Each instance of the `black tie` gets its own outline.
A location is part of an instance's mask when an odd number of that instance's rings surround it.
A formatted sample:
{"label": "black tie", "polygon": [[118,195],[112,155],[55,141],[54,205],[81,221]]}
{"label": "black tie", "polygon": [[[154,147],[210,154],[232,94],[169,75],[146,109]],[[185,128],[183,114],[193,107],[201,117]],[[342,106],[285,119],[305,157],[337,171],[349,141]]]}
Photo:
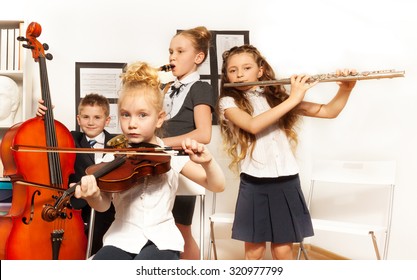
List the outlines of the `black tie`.
{"label": "black tie", "polygon": [[172,91],[169,96],[171,98],[175,97],[174,96],[174,95],[177,96],[178,96],[179,93],[181,89],[184,85],[185,84],[175,85],[175,84],[171,86],[171,91]]}
{"label": "black tie", "polygon": [[89,144],[92,149],[93,147],[97,142],[96,140],[92,139],[88,141]]}

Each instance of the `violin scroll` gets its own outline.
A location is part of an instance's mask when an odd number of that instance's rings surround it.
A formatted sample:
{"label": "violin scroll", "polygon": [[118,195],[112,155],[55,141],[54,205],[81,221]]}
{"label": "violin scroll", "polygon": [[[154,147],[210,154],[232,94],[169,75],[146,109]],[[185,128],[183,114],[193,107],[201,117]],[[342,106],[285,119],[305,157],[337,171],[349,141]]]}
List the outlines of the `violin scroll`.
{"label": "violin scroll", "polygon": [[67,199],[60,199],[59,201],[59,205],[54,206],[49,204],[44,205],[44,207],[41,214],[42,219],[47,222],[51,222],[59,218],[66,219],[67,215],[64,211],[67,207],[71,207],[69,201],[70,197],[65,198]]}
{"label": "violin scroll", "polygon": [[114,137],[107,142],[107,145],[111,147],[116,149],[121,148],[127,148],[128,146],[128,139],[122,134],[121,134]]}
{"label": "violin scroll", "polygon": [[70,199],[74,190],[75,190],[75,186],[73,186],[65,191],[62,196],[56,198],[56,200],[55,205],[45,204],[41,214],[42,219],[47,222],[51,222],[58,218],[62,218],[63,219],[67,218],[67,215],[64,209],[71,208]]}

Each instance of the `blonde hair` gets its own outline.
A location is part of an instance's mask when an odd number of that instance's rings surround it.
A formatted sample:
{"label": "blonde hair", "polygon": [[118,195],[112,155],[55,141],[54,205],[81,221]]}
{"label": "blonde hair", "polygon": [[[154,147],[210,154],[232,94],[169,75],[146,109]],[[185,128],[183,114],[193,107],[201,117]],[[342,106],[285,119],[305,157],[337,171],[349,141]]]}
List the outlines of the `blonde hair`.
{"label": "blonde hair", "polygon": [[118,101],[118,106],[119,112],[121,104],[126,96],[136,96],[142,94],[147,98],[158,112],[163,109],[163,95],[160,89],[160,81],[157,69],[151,66],[144,62],[136,62],[126,66],[124,73],[121,74],[122,83],[122,87]]}
{"label": "blonde hair", "polygon": [[202,26],[199,26],[194,28],[186,30],[181,31],[174,36],[175,37],[181,35],[185,36],[190,39],[194,48],[197,52],[203,52],[205,56],[204,57],[203,61],[200,63],[203,63],[206,59],[207,58],[210,45],[210,41],[212,36],[211,33],[206,27]]}
{"label": "blonde hair", "polygon": [[[265,80],[275,80],[275,74],[272,68],[269,64],[256,48],[250,45],[243,45],[238,47],[234,47],[223,53],[223,58],[221,84],[220,95],[219,99],[226,96],[232,97],[239,108],[251,115],[253,114],[253,108],[243,91],[230,87],[224,87],[224,84],[229,82],[227,76],[227,70],[229,58],[234,55],[245,53],[252,55],[255,61],[259,67],[263,67],[263,75],[259,79],[260,81]],[[237,127],[230,127],[225,120],[220,120],[219,123],[222,134],[224,148],[232,159],[229,168],[236,170],[239,163],[245,158],[247,153],[250,152],[251,157],[256,143],[256,139],[255,135]],[[284,130],[292,145],[294,151],[298,142],[295,126],[300,117],[300,113],[297,109],[293,109],[279,119],[277,123],[280,128]],[[289,97],[283,85],[265,86],[263,94],[271,108],[277,106]],[[216,109],[219,110],[218,104]]]}
{"label": "blonde hair", "polygon": [[[118,110],[120,115],[121,105],[126,97],[134,97],[143,96],[154,108],[158,112],[163,111],[163,104],[164,96],[160,89],[160,80],[158,74],[158,70],[152,67],[144,62],[136,62],[126,66],[124,73],[121,74],[122,83],[122,87],[118,101]],[[162,136],[161,129],[157,129],[155,132],[157,136]]]}

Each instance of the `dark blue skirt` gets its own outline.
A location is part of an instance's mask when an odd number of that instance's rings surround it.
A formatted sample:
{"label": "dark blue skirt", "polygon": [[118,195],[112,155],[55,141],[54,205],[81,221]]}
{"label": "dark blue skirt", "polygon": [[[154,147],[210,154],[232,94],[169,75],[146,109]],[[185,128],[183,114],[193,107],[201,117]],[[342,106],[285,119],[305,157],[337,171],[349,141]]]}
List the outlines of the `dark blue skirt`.
{"label": "dark blue skirt", "polygon": [[302,191],[298,174],[276,178],[258,178],[242,173],[239,191],[235,213],[235,218],[232,230],[232,238],[247,242],[255,243],[260,242],[287,243],[300,242],[306,237],[314,235],[311,219]]}

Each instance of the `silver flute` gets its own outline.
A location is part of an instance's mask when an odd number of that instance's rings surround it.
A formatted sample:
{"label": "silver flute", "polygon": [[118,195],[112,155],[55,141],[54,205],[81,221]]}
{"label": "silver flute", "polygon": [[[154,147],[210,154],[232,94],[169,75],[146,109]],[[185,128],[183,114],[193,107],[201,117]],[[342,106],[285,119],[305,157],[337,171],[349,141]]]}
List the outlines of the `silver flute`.
{"label": "silver flute", "polygon": [[[396,78],[405,76],[405,71],[385,70],[380,70],[376,71],[366,71],[348,75],[336,75],[336,73],[319,74],[311,76],[307,81],[307,83],[320,82],[326,82],[349,81],[366,80],[375,79]],[[285,79],[272,80],[252,82],[232,83],[225,83],[223,87],[233,87],[256,86],[265,86],[278,85],[291,84],[291,78],[283,78]]]}

